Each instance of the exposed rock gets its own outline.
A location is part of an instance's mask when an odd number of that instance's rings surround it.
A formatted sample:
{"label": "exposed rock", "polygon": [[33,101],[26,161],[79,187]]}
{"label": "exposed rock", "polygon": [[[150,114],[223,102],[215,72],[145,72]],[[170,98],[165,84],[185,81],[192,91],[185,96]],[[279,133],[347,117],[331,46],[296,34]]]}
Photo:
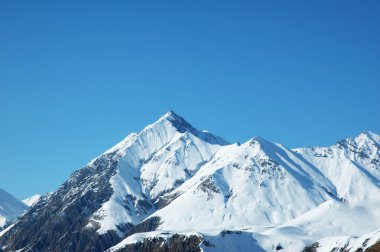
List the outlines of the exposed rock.
{"label": "exposed rock", "polygon": [[21,249],[24,251],[103,251],[121,240],[115,231],[111,231],[103,235],[99,235],[96,231],[96,227],[85,227],[89,222],[90,215],[101,207],[102,203],[106,202],[111,196],[113,191],[108,179],[115,173],[117,162],[112,160],[113,154],[111,153],[100,158],[94,162],[92,166],[88,166],[75,172],[56,192],[43,198],[36,204],[31,207],[29,211],[16,222],[14,227],[11,229],[0,238],[0,244],[4,246],[6,251],[13,251]]}
{"label": "exposed rock", "polygon": [[199,252],[202,250],[198,247],[202,242],[202,238],[198,236],[194,235],[187,236],[178,234],[174,234],[172,237],[167,240],[162,237],[145,238],[142,242],[138,242],[134,244],[130,244],[116,252],[179,252],[177,251],[186,252]]}
{"label": "exposed rock", "polygon": [[126,235],[126,237],[136,233],[148,232],[153,231],[159,226],[160,222],[160,218],[158,217],[152,217],[138,224],[131,229]]}
{"label": "exposed rock", "polygon": [[365,250],[365,252],[379,252],[380,250],[380,241],[377,242],[373,245]]}
{"label": "exposed rock", "polygon": [[314,243],[314,244],[307,246],[301,251],[304,252],[317,252],[317,247],[318,249],[319,245],[318,243]]}

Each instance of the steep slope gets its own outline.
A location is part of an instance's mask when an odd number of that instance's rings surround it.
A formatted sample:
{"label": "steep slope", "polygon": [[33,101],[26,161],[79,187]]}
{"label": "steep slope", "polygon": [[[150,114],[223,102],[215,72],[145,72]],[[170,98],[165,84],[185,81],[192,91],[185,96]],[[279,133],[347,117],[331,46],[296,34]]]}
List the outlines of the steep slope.
{"label": "steep slope", "polygon": [[[197,129],[173,112],[169,112],[138,133],[131,133],[122,141],[72,174],[69,178],[57,191],[42,197],[20,218],[0,234],[0,244],[5,251],[124,251],[144,249],[162,251],[224,251],[253,249],[257,251],[299,251],[307,245],[329,237],[343,236],[348,237],[365,235],[380,227],[380,213],[375,210],[380,208],[380,136],[370,132],[364,132],[356,137],[343,140],[330,147],[303,148],[291,150],[280,144],[270,142],[258,136],[242,144],[230,144],[221,138]],[[354,224],[361,221],[365,223],[359,227]]]}
{"label": "steep slope", "polygon": [[115,153],[118,158],[117,173],[110,180],[114,193],[110,199],[94,214],[92,220],[97,221],[100,225],[99,233],[103,233],[120,225],[131,224],[135,225],[156,210],[156,204],[162,196],[173,190],[196,173],[199,168],[211,158],[221,145],[227,144],[226,141],[207,132],[201,132],[194,128],[182,118],[170,111],[162,117],[155,123],[145,128],[142,132],[128,136],[125,140],[105,153]]}
{"label": "steep slope", "polygon": [[330,237],[324,238],[313,244],[307,247],[305,250],[309,248],[313,248],[316,250],[314,251],[323,252],[346,251],[359,251],[372,252],[376,252],[380,251],[380,230],[376,230],[376,231],[369,233],[359,237],[342,236],[336,237]]}
{"label": "steep slope", "polygon": [[41,195],[37,194],[35,195],[34,195],[23,200],[21,201],[25,204],[30,207],[31,206],[35,204],[41,197]]}
{"label": "steep slope", "polygon": [[296,149],[299,154],[320,170],[322,174],[332,182],[336,188],[338,196],[344,200],[352,204],[359,203],[370,200],[378,200],[380,184],[380,137],[371,132],[364,132],[356,137],[342,140],[330,147],[320,147]]}
{"label": "steep slope", "polygon": [[10,250],[24,249],[43,251],[52,250],[81,251],[102,251],[118,241],[137,224],[157,209],[157,204],[164,195],[173,190],[196,173],[199,168],[210,159],[221,146],[227,144],[226,141],[207,132],[197,130],[182,118],[172,112],[168,112],[153,124],[148,126],[138,134],[131,134],[121,142],[92,161],[88,165],[74,173],[57,191],[41,199],[7,232],[0,239],[0,243]]}
{"label": "steep slope", "polygon": [[274,226],[296,217],[306,212],[327,200],[335,197],[334,186],[313,166],[301,159],[297,158],[292,151],[278,144],[274,144],[264,139],[257,137],[242,145],[231,145],[223,147],[217,152],[211,161],[201,167],[197,174],[187,181],[171,194],[178,196],[170,204],[153,215],[161,218],[161,224],[157,229],[166,230],[189,230],[200,231],[214,229],[220,230],[227,229],[238,229],[250,227],[262,228],[268,226]]}
{"label": "steep slope", "polygon": [[118,252],[141,251],[145,251],[186,252],[204,251],[205,252],[219,252],[244,251],[265,252],[258,244],[252,233],[239,231],[220,231],[222,232],[207,235],[196,232],[183,232],[175,233],[167,232],[163,233],[155,232],[150,232],[137,234],[130,236],[117,245],[110,248],[107,252]]}
{"label": "steep slope", "polygon": [[[380,190],[378,181],[379,161],[379,136],[369,132],[365,132],[356,137],[342,140],[335,145],[329,147],[307,148],[290,150],[281,145],[272,143],[261,138],[255,138],[242,145],[231,145],[222,147],[208,163],[201,167],[197,174],[167,196],[175,199],[167,206],[152,215],[160,218],[161,222],[155,232],[129,237],[113,248],[117,251],[123,251],[123,247],[132,246],[134,237],[140,237],[136,242],[140,244],[147,242],[152,246],[152,237],[166,237],[165,242],[169,244],[172,233],[178,233],[191,236],[191,232],[198,232],[204,241],[199,245],[205,251],[224,251],[230,246],[244,250],[244,245],[255,247],[257,251],[300,251],[307,245],[324,238],[332,242],[337,235],[353,240],[353,236],[361,236],[380,227]],[[247,233],[241,236],[237,235],[226,244],[226,239],[217,232],[227,229]],[[218,241],[212,246],[206,246],[211,241]]]}
{"label": "steep slope", "polygon": [[27,206],[8,193],[2,189],[0,187],[0,229],[15,219],[23,213],[27,208]]}

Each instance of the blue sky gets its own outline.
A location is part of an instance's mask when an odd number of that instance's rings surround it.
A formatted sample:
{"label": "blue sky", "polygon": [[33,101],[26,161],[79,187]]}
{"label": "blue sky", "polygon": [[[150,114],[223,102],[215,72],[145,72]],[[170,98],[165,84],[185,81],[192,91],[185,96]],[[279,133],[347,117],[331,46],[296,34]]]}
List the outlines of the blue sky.
{"label": "blue sky", "polygon": [[116,1],[0,1],[0,187],[20,198],[55,190],[73,172],[132,132],[138,131],[148,124],[153,122],[168,110],[173,110],[184,117],[196,127],[206,129],[231,141],[243,142],[256,135],[293,147],[332,144],[339,139],[356,135],[365,129],[380,133],[380,1],[151,1]]}

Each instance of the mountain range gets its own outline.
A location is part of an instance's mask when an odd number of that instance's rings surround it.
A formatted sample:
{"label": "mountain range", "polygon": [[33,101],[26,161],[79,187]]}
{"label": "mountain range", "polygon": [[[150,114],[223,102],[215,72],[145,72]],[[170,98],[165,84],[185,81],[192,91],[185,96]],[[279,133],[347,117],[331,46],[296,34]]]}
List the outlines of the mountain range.
{"label": "mountain range", "polygon": [[[34,199],[25,213],[25,204],[12,214],[13,223],[3,221],[4,230],[0,232],[0,245],[4,251],[319,251],[359,250],[366,251],[379,251],[380,243],[380,145],[380,136],[367,130],[355,137],[344,139],[329,147],[319,147],[291,149],[257,136],[242,144],[229,142],[207,131],[198,130],[180,116],[170,111],[138,133],[133,133],[74,173],[56,191]],[[3,214],[3,196],[0,190],[0,222]]]}

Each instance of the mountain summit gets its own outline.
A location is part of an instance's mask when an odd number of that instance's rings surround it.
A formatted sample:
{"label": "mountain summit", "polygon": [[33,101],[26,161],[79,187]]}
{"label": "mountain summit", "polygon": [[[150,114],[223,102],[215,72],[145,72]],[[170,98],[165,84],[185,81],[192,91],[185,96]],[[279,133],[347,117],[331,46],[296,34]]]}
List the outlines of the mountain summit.
{"label": "mountain summit", "polygon": [[[227,251],[251,249],[272,251],[276,250],[300,251],[308,244],[323,238],[339,235],[365,235],[380,227],[380,215],[375,211],[380,205],[380,185],[379,136],[373,133],[365,132],[356,137],[340,141],[335,145],[328,147],[302,148],[292,150],[258,136],[242,144],[231,144],[210,132],[197,129],[180,116],[170,111],[138,133],[133,133],[74,173],[57,191],[42,197],[23,215],[6,230],[0,234],[0,243],[5,251],[139,251],[147,248],[151,250],[160,248],[166,251],[190,251],[207,250]],[[364,220],[367,224],[353,228],[351,220]]]}

